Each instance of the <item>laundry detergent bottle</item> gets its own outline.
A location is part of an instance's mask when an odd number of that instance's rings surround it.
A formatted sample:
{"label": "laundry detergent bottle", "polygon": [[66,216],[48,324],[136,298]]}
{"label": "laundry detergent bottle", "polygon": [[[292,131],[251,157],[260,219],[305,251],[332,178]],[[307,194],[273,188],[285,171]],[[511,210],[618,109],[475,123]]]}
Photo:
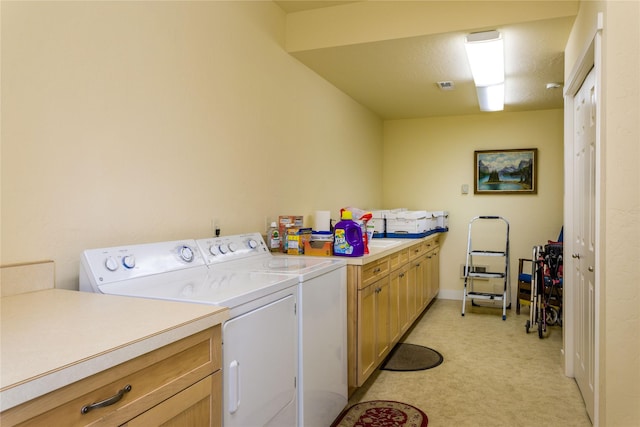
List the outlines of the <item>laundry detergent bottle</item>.
{"label": "laundry detergent bottle", "polygon": [[335,256],[343,256],[358,257],[364,255],[364,245],[361,225],[352,220],[352,212],[345,209],[342,213],[341,220],[335,225],[334,232],[334,240],[333,251]]}

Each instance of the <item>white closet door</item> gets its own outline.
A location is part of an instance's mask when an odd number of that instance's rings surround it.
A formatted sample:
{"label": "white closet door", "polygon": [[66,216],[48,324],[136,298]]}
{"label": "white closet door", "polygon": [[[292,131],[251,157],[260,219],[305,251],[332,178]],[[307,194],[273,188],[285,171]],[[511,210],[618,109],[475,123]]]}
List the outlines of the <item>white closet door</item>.
{"label": "white closet door", "polygon": [[595,337],[595,280],[596,204],[596,86],[595,71],[591,70],[574,99],[574,174],[573,178],[574,196],[573,237],[572,248],[573,268],[571,272],[574,289],[574,318],[575,324],[574,335],[574,361],[575,377],[584,399],[587,411],[592,420],[594,415]]}

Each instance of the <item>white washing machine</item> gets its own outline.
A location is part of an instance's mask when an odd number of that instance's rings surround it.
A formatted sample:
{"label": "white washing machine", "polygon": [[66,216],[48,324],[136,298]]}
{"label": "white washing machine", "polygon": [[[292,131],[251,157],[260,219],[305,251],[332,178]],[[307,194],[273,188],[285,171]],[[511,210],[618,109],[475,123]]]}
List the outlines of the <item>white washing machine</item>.
{"label": "white washing machine", "polygon": [[284,274],[299,281],[298,304],[299,355],[298,362],[298,407],[299,427],[328,427],[346,406],[348,401],[347,358],[347,301],[346,262],[340,259],[320,257],[272,255],[259,232],[240,235],[202,239],[196,241],[211,271],[237,271],[279,275]]}
{"label": "white washing machine", "polygon": [[223,423],[224,427],[281,426],[297,426],[297,404],[298,316],[296,310],[298,295],[298,280],[289,275],[267,274],[254,272],[226,270],[215,271],[207,267],[195,240],[179,241],[86,250],[81,254],[80,273],[80,290],[91,292],[224,306],[230,308],[230,318],[222,326],[223,354]]}

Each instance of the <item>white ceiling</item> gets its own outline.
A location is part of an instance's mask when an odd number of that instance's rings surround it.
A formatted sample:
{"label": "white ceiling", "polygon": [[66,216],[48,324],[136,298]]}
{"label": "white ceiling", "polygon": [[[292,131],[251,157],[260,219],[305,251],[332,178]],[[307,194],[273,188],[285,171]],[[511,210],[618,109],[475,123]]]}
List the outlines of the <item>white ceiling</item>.
{"label": "white ceiling", "polygon": [[[459,19],[450,14],[441,17],[452,24],[443,27],[455,30],[407,37],[371,37],[372,41],[349,43],[335,43],[331,45],[291,51],[292,55],[337,87],[384,119],[395,119],[450,115],[478,114],[479,110],[475,89],[464,51],[464,38],[469,32],[496,28],[503,34],[505,48],[505,112],[563,108],[562,88],[548,90],[545,84],[553,82],[562,83],[564,74],[564,48],[576,14],[566,12],[577,8],[577,1],[561,2],[570,5],[554,15],[551,1],[525,2],[514,0],[510,2],[484,1],[485,7],[500,7],[503,11],[507,2],[524,7],[508,13],[508,22],[496,21],[497,25],[487,28],[486,16],[475,25],[473,11]],[[363,16],[353,9],[365,2],[325,1],[290,1],[275,1],[288,14],[287,20],[302,17],[313,20],[313,14],[318,12],[317,19],[335,19],[341,10],[348,11],[353,16]],[[531,9],[527,9],[525,3],[539,11],[546,5],[549,10],[540,14],[544,19],[531,18]],[[436,83],[441,81],[454,81],[454,91],[442,91]],[[444,2],[422,0],[438,10],[447,10]],[[352,24],[357,32],[367,25]],[[468,2],[470,7],[476,7],[483,2]],[[522,16],[518,16],[518,10],[522,10]],[[327,8],[332,8],[329,16]],[[430,19],[437,19],[431,14]]]}

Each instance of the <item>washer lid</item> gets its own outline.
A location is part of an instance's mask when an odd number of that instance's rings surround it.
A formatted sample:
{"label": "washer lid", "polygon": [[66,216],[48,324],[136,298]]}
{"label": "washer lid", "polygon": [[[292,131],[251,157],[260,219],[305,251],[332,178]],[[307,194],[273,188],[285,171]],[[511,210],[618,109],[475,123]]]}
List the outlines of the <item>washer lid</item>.
{"label": "washer lid", "polygon": [[210,267],[215,270],[222,269],[232,269],[236,271],[250,271],[274,274],[287,274],[296,276],[302,282],[334,270],[346,266],[346,261],[341,259],[322,257],[276,255],[264,257],[257,259],[211,266]]}
{"label": "washer lid", "polygon": [[232,308],[257,299],[298,284],[297,278],[289,275],[267,274],[253,272],[235,271],[209,271],[207,275],[179,276],[170,273],[115,283],[111,283],[100,286],[100,291],[106,294],[110,294],[196,303],[216,305]]}

